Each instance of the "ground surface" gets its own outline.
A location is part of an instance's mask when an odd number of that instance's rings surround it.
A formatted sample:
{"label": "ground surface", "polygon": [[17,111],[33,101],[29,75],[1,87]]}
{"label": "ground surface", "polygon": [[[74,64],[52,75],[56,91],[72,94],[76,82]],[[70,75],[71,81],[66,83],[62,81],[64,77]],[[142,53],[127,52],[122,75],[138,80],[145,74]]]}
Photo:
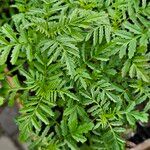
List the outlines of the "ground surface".
{"label": "ground surface", "polygon": [[2,106],[4,107],[0,107],[0,150],[27,150],[27,146],[25,144],[21,144],[18,140],[18,129],[15,123],[15,118],[17,117],[18,113],[18,108],[16,107],[8,107]]}

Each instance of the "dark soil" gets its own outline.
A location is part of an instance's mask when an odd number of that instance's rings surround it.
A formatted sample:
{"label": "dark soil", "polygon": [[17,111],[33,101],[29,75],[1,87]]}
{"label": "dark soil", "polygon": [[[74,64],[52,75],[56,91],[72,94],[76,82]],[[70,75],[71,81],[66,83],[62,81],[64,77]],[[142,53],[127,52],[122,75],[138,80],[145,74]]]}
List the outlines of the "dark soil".
{"label": "dark soil", "polygon": [[150,137],[150,125],[146,124],[148,125],[143,125],[139,123],[137,123],[137,129],[135,135],[128,140],[136,144],[137,144],[141,143],[147,139],[149,139]]}

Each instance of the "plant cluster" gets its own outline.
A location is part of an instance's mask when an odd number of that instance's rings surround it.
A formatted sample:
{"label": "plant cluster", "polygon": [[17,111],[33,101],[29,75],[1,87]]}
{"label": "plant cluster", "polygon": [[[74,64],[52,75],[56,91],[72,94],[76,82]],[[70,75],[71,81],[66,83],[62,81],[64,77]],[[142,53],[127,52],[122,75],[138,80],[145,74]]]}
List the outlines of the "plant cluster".
{"label": "plant cluster", "polygon": [[[0,65],[11,63],[10,71],[2,75],[5,76],[8,74],[13,76],[13,85],[9,89],[7,97],[11,106],[14,102],[14,99],[19,99],[22,106],[20,109],[20,115],[17,120],[20,131],[20,138],[31,143],[30,149],[47,150],[109,150],[121,150],[125,149],[125,139],[122,137],[127,128],[135,127],[137,121],[144,122],[148,122],[148,112],[150,108],[150,67],[149,63],[150,59],[149,43],[150,39],[150,2],[147,0],[16,0],[15,4],[11,7],[17,8],[19,12],[12,16],[13,25],[5,24],[0,29]],[[141,103],[143,108],[139,110]]]}

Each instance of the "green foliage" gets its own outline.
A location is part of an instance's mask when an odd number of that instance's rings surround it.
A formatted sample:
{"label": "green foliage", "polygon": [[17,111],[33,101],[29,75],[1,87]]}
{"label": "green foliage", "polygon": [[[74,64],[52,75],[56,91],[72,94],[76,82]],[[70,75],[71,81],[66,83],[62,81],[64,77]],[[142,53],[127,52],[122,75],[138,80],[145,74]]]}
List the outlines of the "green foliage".
{"label": "green foliage", "polygon": [[11,21],[11,17],[15,12],[15,10],[9,6],[14,2],[10,0],[0,0],[0,26],[7,22],[12,23]]}
{"label": "green foliage", "polygon": [[[12,75],[13,86],[9,87],[8,93],[7,97],[11,106],[14,102],[14,99],[19,98],[22,108],[20,108],[20,115],[17,120],[20,131],[20,139],[31,143],[30,149],[45,150],[77,150],[81,149],[100,150],[121,150],[125,149],[125,139],[122,138],[122,134],[126,131],[126,127],[134,127],[137,121],[148,122],[148,114],[150,107],[150,53],[149,49],[150,33],[150,3],[145,0],[138,1],[136,0],[57,0],[32,0],[28,1],[20,0],[16,0],[15,4],[11,6],[17,8],[19,12],[12,16],[13,26],[7,23],[0,28],[0,65],[2,66],[10,61],[12,67],[7,74]],[[142,110],[137,109],[140,104],[146,105]],[[0,103],[4,100],[0,96]],[[5,73],[2,72],[2,78]]]}
{"label": "green foliage", "polygon": [[4,102],[4,98],[2,97],[0,97],[0,106],[3,105]]}

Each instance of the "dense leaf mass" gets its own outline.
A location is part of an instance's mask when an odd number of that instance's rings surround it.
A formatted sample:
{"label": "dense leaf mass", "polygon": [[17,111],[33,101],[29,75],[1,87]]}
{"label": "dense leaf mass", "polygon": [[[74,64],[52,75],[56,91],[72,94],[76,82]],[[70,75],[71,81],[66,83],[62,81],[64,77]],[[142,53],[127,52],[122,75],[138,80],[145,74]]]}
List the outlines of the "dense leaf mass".
{"label": "dense leaf mass", "polygon": [[[9,88],[9,103],[13,105],[13,99],[18,97],[22,106],[17,122],[20,130],[20,138],[31,143],[30,149],[40,150],[125,150],[125,140],[122,136],[126,129],[134,127],[137,121],[144,122],[148,121],[148,112],[150,108],[150,53],[149,49],[150,33],[150,2],[147,0],[17,0],[12,7],[18,8],[18,13],[12,16],[13,25],[5,24],[0,28],[0,64],[4,65],[6,61],[12,63],[13,69],[9,71],[14,74],[19,71],[13,78],[14,85]],[[139,109],[141,103],[143,108]]]}

